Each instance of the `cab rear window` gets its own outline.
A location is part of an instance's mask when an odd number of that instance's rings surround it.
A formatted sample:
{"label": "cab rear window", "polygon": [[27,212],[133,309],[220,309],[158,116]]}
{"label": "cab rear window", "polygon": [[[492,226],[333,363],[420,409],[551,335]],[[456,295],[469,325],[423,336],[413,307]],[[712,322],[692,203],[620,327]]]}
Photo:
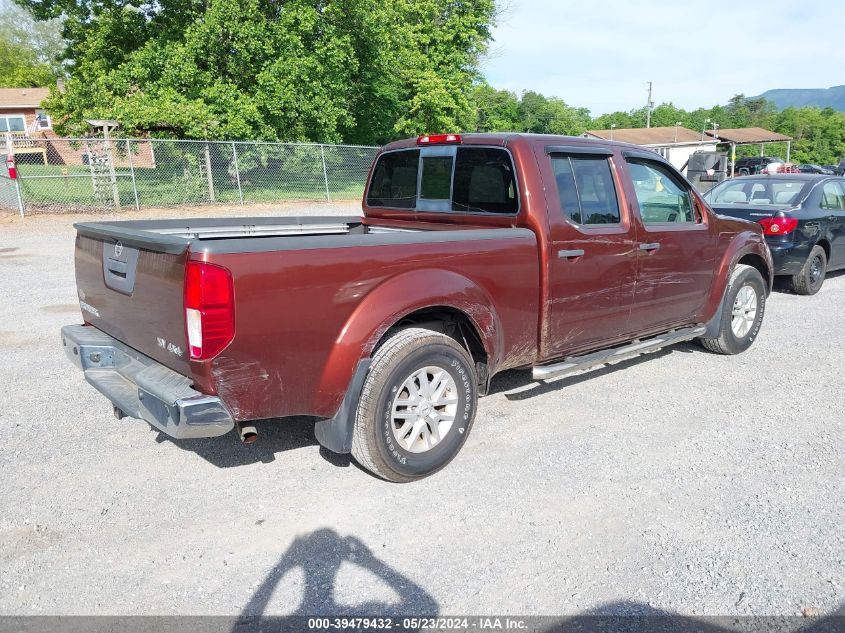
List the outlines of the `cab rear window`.
{"label": "cab rear window", "polygon": [[433,156],[416,149],[388,152],[380,156],[374,170],[367,198],[368,206],[427,211],[469,213],[516,214],[519,208],[517,186],[512,160],[507,151],[499,148],[475,147],[457,147],[446,151],[452,155],[444,155],[441,147]]}
{"label": "cab rear window", "polygon": [[506,214],[515,214],[518,209],[516,183],[513,168],[509,154],[502,149],[490,148],[467,148],[458,148],[454,174],[452,205],[452,211],[479,212]]}
{"label": "cab rear window", "polygon": [[382,154],[374,169],[367,200],[368,205],[374,207],[384,207],[413,209],[416,205],[420,153],[419,149]]}

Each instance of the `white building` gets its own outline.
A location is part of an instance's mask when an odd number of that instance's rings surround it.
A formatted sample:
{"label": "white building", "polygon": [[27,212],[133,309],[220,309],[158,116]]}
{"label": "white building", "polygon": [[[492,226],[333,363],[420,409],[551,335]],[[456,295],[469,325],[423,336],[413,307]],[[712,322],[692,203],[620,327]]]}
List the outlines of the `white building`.
{"label": "white building", "polygon": [[715,152],[717,147],[717,142],[710,136],[679,126],[669,127],[635,128],[616,128],[609,130],[590,130],[584,133],[583,137],[624,142],[642,146],[656,152],[665,158],[674,166],[680,170],[684,168],[692,153],[699,150]]}

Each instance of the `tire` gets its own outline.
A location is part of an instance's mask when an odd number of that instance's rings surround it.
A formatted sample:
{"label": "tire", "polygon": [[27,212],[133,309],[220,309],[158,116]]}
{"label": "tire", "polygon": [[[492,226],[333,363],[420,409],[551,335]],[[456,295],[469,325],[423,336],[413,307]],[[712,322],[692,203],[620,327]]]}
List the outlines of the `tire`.
{"label": "tire", "polygon": [[[353,432],[352,455],[359,464],[377,476],[392,482],[409,482],[431,475],[446,466],[457,454],[467,439],[476,413],[478,393],[477,378],[472,359],[464,348],[453,339],[441,333],[419,328],[408,328],[395,333],[377,350],[362,389]],[[424,394],[437,395],[441,390],[443,395],[436,400]],[[423,376],[428,387],[422,384]]]}
{"label": "tire", "polygon": [[798,274],[792,276],[790,280],[790,287],[796,294],[808,296],[816,294],[821,288],[825,280],[827,269],[827,258],[826,253],[821,246],[815,245],[811,251],[801,270]]}
{"label": "tire", "polygon": [[728,355],[738,354],[748,349],[755,339],[760,329],[765,311],[766,299],[766,285],[759,271],[750,266],[738,264],[732,272],[723,308],[717,337],[699,339],[702,345],[711,352]]}

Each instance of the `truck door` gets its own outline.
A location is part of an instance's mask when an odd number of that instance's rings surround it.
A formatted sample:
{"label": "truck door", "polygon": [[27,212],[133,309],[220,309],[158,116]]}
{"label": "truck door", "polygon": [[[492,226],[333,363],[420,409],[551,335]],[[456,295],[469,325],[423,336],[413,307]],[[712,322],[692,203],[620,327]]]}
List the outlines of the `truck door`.
{"label": "truck door", "polygon": [[644,334],[694,322],[701,318],[714,276],[718,236],[708,221],[707,213],[692,191],[688,183],[668,164],[646,151],[629,150],[624,152],[628,177],[624,180],[631,190],[629,196],[638,212],[634,219],[638,225],[638,253],[637,281],[629,325],[633,333]]}
{"label": "truck door", "polygon": [[586,146],[549,146],[540,160],[549,221],[549,239],[547,245],[547,292],[542,323],[541,356],[548,360],[598,347],[612,341],[624,338],[635,285],[637,252],[635,248],[636,234],[624,201],[624,195],[609,149]]}

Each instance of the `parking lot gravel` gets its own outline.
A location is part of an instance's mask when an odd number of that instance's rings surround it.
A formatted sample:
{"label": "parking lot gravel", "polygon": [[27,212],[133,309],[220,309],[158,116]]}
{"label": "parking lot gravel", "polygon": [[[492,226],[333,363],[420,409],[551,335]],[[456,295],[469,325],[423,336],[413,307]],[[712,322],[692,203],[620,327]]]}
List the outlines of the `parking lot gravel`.
{"label": "parking lot gravel", "polygon": [[[258,443],[244,448],[233,433],[218,439],[173,442],[135,419],[114,420],[110,406],[63,356],[58,328],[80,320],[73,269],[73,217],[0,218],[0,564],[0,614],[465,614],[551,614],[671,612],[688,615],[793,615],[834,612],[845,604],[845,345],[845,274],[833,274],[817,297],[799,297],[777,290],[770,298],[760,337],[747,353],[733,357],[713,355],[692,343],[546,384],[532,382],[529,371],[512,371],[495,378],[493,394],[481,400],[475,426],[460,456],[443,472],[415,484],[395,485],[376,480],[345,457],[319,450],[310,419],[262,421]],[[356,205],[285,206],[283,213],[357,213]]]}

